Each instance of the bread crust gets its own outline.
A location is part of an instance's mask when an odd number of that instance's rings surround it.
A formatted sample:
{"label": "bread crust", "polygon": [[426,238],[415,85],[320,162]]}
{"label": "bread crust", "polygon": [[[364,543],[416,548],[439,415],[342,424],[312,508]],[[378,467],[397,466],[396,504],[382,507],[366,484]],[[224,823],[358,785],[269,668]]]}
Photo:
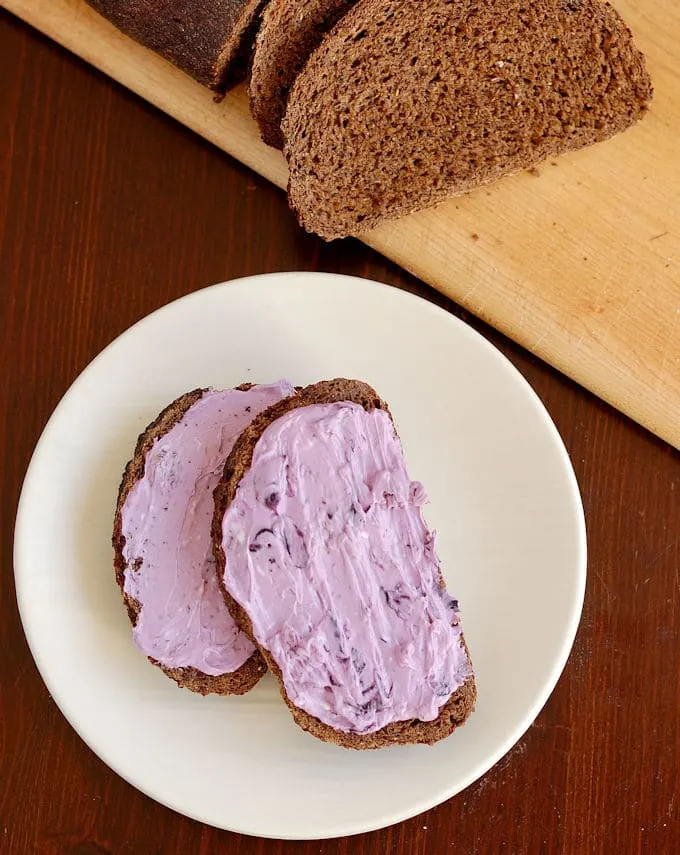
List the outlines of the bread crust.
{"label": "bread crust", "polygon": [[[114,521],[112,541],[114,552],[114,565],[116,581],[121,591],[131,624],[135,627],[142,605],[124,591],[125,572],[126,564],[123,554],[125,538],[122,532],[122,509],[131,490],[144,475],[146,457],[157,439],[165,435],[208,390],[203,388],[198,388],[181,396],[169,404],[144,431],[138,438],[134,454],[126,466],[119,489]],[[260,652],[256,649],[241,667],[233,672],[215,676],[207,674],[193,667],[169,668],[151,656],[147,658],[180,686],[202,695],[213,694],[243,694],[251,689],[266,671],[266,666]],[[246,392],[253,384],[245,384],[236,388]]]}
{"label": "bread crust", "polygon": [[[219,584],[228,607],[239,627],[257,644],[248,614],[229,593],[224,584],[224,574],[226,559],[222,546],[222,521],[227,508],[236,494],[240,480],[250,467],[256,444],[268,426],[283,415],[299,407],[348,401],[358,404],[368,412],[377,409],[384,410],[392,418],[388,406],[369,385],[361,381],[340,378],[321,382],[304,388],[293,397],[278,402],[257,416],[238,438],[225,464],[223,476],[215,490],[214,497],[215,509],[212,526],[213,545]],[[321,740],[354,749],[375,749],[396,744],[434,743],[448,736],[465,722],[474,708],[476,697],[476,685],[473,675],[443,705],[437,718],[429,723],[415,719],[392,723],[371,734],[355,734],[334,729],[295,705],[286,694],[281,670],[266,648],[260,646],[260,651],[269,669],[277,680],[282,697],[299,726]],[[463,638],[462,643],[467,653],[467,646]]]}
{"label": "bread crust", "polygon": [[192,0],[87,0],[88,4],[127,35],[164,57],[204,85],[218,92],[223,92],[244,77],[246,65],[242,58],[254,37],[253,24],[266,0],[209,0],[203,3]]}

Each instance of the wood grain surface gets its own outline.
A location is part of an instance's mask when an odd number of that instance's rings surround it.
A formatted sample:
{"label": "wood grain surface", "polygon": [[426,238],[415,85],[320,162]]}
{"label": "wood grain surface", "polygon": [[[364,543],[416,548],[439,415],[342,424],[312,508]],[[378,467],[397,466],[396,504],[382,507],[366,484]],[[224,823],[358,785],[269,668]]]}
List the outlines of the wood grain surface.
{"label": "wood grain surface", "polygon": [[[632,130],[607,143],[544,164],[539,169],[513,176],[453,201],[373,231],[365,241],[680,449],[680,37],[680,7],[675,0],[614,0],[647,57],[657,93],[649,116]],[[261,143],[250,116],[243,86],[216,106],[210,93],[163,60],[118,32],[81,0],[0,0],[8,9],[278,185],[287,182],[282,155]]]}
{"label": "wood grain surface", "polygon": [[[561,855],[664,855],[680,851],[680,454],[356,240],[328,246],[300,231],[288,213],[283,195],[262,179],[11,16],[0,11],[0,573],[0,852],[4,855],[172,855],[219,853],[238,855],[511,855],[554,853]],[[477,783],[441,806],[393,828],[345,840],[287,843],[246,838],[190,821],[149,800],[108,769],[82,742],[59,712],[38,675],[20,625],[12,577],[12,530],[21,483],[34,445],[62,394],[96,353],[133,322],[170,300],[210,283],[248,274],[291,269],[311,269],[363,275],[418,293],[466,319],[504,351],[538,391],[563,435],[583,493],[589,533],[589,576],[583,619],[567,669],[541,715],[511,753]]]}

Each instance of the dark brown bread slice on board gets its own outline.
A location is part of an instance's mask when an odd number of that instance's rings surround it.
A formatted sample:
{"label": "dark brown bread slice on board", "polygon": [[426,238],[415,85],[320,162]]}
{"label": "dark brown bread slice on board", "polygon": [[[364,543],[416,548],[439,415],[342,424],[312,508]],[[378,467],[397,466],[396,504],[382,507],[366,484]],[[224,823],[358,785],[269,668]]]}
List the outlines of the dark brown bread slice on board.
{"label": "dark brown bread slice on board", "polygon": [[268,145],[282,150],[284,144],[281,125],[290,88],[312,52],[321,42],[325,33],[349,10],[356,0],[270,0],[263,13],[256,40],[252,62],[249,88],[251,112],[258,124],[262,138]]}
{"label": "dark brown bread slice on board", "polygon": [[[144,476],[146,457],[157,439],[165,435],[205,393],[207,389],[196,389],[178,398],[167,406],[139,437],[133,457],[127,465],[120,485],[114,521],[112,542],[114,550],[114,564],[116,580],[121,590],[131,623],[135,627],[141,607],[137,601],[124,592],[126,562],[123,555],[125,540],[122,530],[122,508],[130,492],[138,480]],[[208,675],[193,667],[169,668],[149,656],[149,660],[180,686],[203,695],[210,694],[244,694],[252,688],[266,671],[266,666],[260,653],[256,650],[237,671],[216,676]],[[236,388],[246,391],[252,384],[245,384]]]}
{"label": "dark brown bread slice on board", "polygon": [[[386,412],[391,417],[388,406],[369,385],[361,381],[339,378],[331,381],[323,381],[304,388],[293,397],[274,404],[257,416],[238,438],[226,462],[223,476],[214,493],[215,514],[213,519],[212,534],[219,582],[226,602],[239,627],[254,641],[252,622],[247,613],[224,587],[225,554],[222,548],[222,522],[226,509],[235,496],[241,479],[251,466],[255,446],[267,427],[279,418],[294,409],[311,405],[350,401],[359,405],[369,412],[377,408]],[[456,728],[464,723],[474,708],[476,697],[476,686],[473,675],[457,690],[441,708],[438,717],[432,721],[409,720],[391,723],[373,733],[359,734],[337,730],[296,706],[286,694],[281,669],[268,650],[260,648],[268,667],[278,681],[281,694],[298,725],[318,738],[347,748],[374,749],[396,744],[433,743],[451,734]],[[440,575],[440,586],[445,586]]]}
{"label": "dark brown bread slice on board", "polygon": [[597,143],[629,127],[645,113],[653,91],[643,56],[635,45],[630,31],[612,6],[598,0],[431,0],[360,0],[334,28],[310,59],[292,87],[282,127],[290,172],[289,201],[304,228],[329,239],[360,233],[388,219],[408,214],[535,164],[548,157]]}
{"label": "dark brown bread slice on board", "polygon": [[246,64],[244,58],[252,32],[252,26],[265,0],[209,0],[200,3],[194,0],[86,0],[90,5],[127,35],[164,57],[204,85],[221,93],[244,76]]}

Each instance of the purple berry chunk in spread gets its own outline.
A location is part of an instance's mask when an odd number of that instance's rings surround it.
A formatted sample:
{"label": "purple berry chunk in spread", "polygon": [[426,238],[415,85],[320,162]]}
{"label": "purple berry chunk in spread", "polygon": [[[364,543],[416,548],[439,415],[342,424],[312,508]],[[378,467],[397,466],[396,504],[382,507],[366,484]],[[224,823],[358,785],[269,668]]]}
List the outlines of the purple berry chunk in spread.
{"label": "purple berry chunk in spread", "polygon": [[256,415],[270,405],[294,393],[292,385],[283,381],[267,386],[256,386],[246,390],[207,391],[165,435],[156,440],[146,457],[144,475],[132,488],[122,508],[122,533],[125,538],[123,556],[126,561],[124,591],[140,603],[141,611],[133,631],[134,641],[141,650],[167,667],[193,667],[211,676],[234,672],[254,653],[254,646],[238,629],[225,604],[219,588],[211,545],[212,493],[221,476],[225,461],[237,437]]}
{"label": "purple berry chunk in spread", "polygon": [[257,642],[269,651],[281,670],[285,689],[294,704],[339,731],[369,734],[394,721],[435,719],[448,699],[473,673],[461,640],[457,604],[440,585],[440,571],[432,534],[425,524],[421,509],[428,499],[421,484],[409,480],[400,443],[388,415],[380,410],[368,412],[356,404],[344,402],[295,408],[270,424],[257,442],[251,462],[223,519],[222,544],[226,557],[225,586],[249,615]]}

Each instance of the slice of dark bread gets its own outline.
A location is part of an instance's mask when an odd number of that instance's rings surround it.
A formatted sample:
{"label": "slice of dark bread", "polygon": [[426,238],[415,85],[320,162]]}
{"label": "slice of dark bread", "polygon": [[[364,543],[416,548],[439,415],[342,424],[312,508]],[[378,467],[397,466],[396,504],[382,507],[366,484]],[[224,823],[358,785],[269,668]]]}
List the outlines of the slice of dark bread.
{"label": "slice of dark bread", "polygon": [[246,64],[244,57],[254,36],[253,25],[260,10],[266,0],[208,0],[202,3],[191,0],[87,0],[88,4],[109,20],[124,33],[167,59],[204,85],[218,92],[223,92],[245,76]]}
{"label": "slice of dark bread", "polygon": [[304,228],[329,239],[360,233],[390,218],[402,216],[535,164],[546,158],[604,140],[630,126],[645,113],[653,91],[643,56],[634,44],[632,34],[613,7],[599,0],[489,0],[475,3],[468,0],[359,0],[317,49],[292,86],[282,127],[290,172],[289,201]]}
{"label": "slice of dark bread", "polygon": [[[135,627],[142,605],[124,591],[126,563],[124,556],[125,540],[122,529],[122,509],[131,490],[144,475],[146,458],[156,441],[167,433],[205,393],[207,389],[196,389],[176,399],[168,405],[138,438],[134,454],[125,469],[120,486],[114,520],[112,543],[114,550],[114,564],[116,580],[120,588],[131,623]],[[256,649],[242,666],[233,672],[215,676],[207,674],[193,667],[171,668],[149,656],[149,660],[180,686],[203,695],[210,694],[244,694],[252,688],[266,671],[266,666],[260,652]],[[252,384],[245,384],[236,388],[247,391]]]}
{"label": "slice of dark bread", "polygon": [[[222,543],[224,514],[237,493],[242,478],[250,469],[256,445],[268,427],[278,419],[295,409],[316,404],[331,404],[337,402],[353,402],[368,412],[381,408],[392,418],[387,405],[368,384],[360,381],[340,378],[315,384],[302,389],[295,396],[277,403],[261,413],[242,433],[236,442],[226,462],[223,476],[214,493],[215,512],[212,529],[213,544],[219,581],[227,604],[239,627],[257,643],[249,615],[229,592],[224,583],[226,558]],[[463,724],[473,710],[476,698],[476,685],[472,673],[441,707],[437,718],[432,721],[413,719],[390,723],[376,731],[362,734],[335,729],[294,704],[286,693],[281,668],[269,650],[260,646],[261,652],[272,674],[277,678],[282,696],[298,725],[318,738],[347,748],[362,749],[374,749],[396,744],[433,743],[451,734],[455,728]],[[464,639],[461,634],[461,643],[469,660]],[[443,578],[439,575],[439,587],[444,588]],[[330,479],[335,473],[329,472]]]}
{"label": "slice of dark bread", "polygon": [[270,0],[264,10],[256,39],[251,69],[249,89],[251,113],[257,122],[264,143],[282,150],[284,143],[281,124],[285,111],[288,93],[296,77],[313,51],[321,42],[325,33],[349,10],[356,0]]}

